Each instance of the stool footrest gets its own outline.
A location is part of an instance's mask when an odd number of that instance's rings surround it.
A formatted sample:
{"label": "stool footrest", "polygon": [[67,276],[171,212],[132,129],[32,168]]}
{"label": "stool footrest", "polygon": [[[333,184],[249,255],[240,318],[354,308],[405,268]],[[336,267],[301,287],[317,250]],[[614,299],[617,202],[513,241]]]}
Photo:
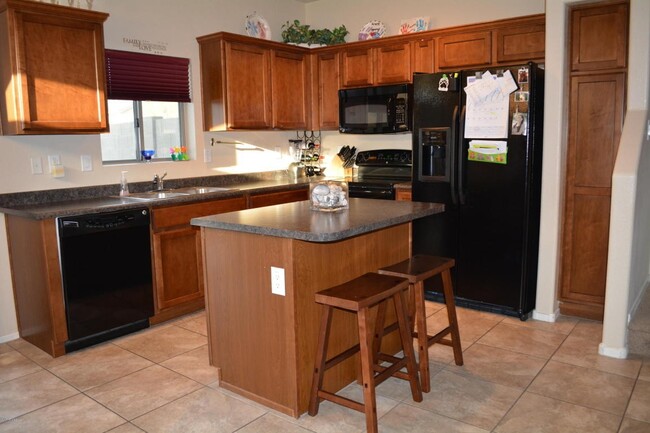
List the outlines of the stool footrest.
{"label": "stool footrest", "polygon": [[356,410],[363,413],[365,412],[365,408],[364,404],[336,394],[322,390],[318,390],[318,397],[338,404],[351,409]]}
{"label": "stool footrest", "polygon": [[[406,366],[407,358],[396,358],[385,355],[386,358],[393,358],[388,361],[393,363],[389,366],[385,367],[386,366],[376,365],[373,367],[375,371],[380,372],[374,376],[375,384],[378,385],[383,382],[390,377]],[[406,379],[409,380],[408,375]],[[385,357],[380,357],[380,359]]]}
{"label": "stool footrest", "polygon": [[327,370],[331,368],[355,354],[360,351],[360,345],[356,343],[356,345],[337,355],[326,361],[324,370]]}
{"label": "stool footrest", "polygon": [[[450,334],[452,330],[451,327],[447,327],[434,335],[427,335],[427,342],[428,346],[432,346],[432,345],[437,343],[451,345],[451,340],[443,340],[444,337]],[[413,338],[418,338],[418,332],[412,332]],[[450,342],[448,344],[444,341]]]}

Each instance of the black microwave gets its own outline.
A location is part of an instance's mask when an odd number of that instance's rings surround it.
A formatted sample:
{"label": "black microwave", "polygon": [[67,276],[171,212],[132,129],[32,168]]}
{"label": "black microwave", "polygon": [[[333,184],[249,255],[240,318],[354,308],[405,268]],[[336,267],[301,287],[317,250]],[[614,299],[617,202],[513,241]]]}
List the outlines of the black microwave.
{"label": "black microwave", "polygon": [[339,129],[340,133],[364,134],[378,134],[407,132],[411,130],[410,120],[411,114],[412,85],[408,84],[380,86],[339,90]]}

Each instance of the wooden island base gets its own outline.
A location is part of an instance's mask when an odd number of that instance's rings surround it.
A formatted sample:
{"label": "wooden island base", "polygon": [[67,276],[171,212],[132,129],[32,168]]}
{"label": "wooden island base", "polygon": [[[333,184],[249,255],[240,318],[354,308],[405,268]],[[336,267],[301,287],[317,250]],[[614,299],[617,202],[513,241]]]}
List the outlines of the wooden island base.
{"label": "wooden island base", "polygon": [[[314,300],[314,293],[408,258],[410,253],[410,223],[405,223],[334,242],[309,242],[295,239],[202,227],[210,363],[220,370],[220,386],[286,414],[296,417],[307,411],[321,310]],[[330,353],[338,353],[358,343],[356,316],[336,310],[331,335]],[[333,393],[357,379],[358,354],[328,371],[324,387]],[[271,292],[271,267],[284,268],[286,296],[276,295]],[[397,334],[385,339],[385,352],[398,347]]]}

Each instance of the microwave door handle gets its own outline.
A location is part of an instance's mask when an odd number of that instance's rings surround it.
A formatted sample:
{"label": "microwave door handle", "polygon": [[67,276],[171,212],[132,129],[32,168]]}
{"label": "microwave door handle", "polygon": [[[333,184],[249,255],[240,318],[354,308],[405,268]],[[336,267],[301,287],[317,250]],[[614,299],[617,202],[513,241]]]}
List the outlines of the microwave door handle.
{"label": "microwave door handle", "polygon": [[457,138],[458,142],[457,151],[458,189],[457,189],[461,205],[464,205],[466,200],[464,188],[464,159],[463,155],[464,139],[464,128],[466,112],[466,105],[462,108],[459,128],[460,130]]}
{"label": "microwave door handle", "polygon": [[449,159],[448,163],[452,204],[457,205],[458,203],[458,194],[456,182],[456,174],[455,163],[458,156],[456,149],[457,126],[458,116],[458,105],[455,105],[452,118],[451,135],[449,142],[450,146],[449,153]]}

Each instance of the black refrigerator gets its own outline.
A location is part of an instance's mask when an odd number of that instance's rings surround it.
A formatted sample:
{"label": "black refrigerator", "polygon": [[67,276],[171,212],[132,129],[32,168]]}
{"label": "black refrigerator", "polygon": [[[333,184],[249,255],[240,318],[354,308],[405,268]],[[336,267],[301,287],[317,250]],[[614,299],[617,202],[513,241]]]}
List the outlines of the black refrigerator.
{"label": "black refrigerator", "polygon": [[[444,73],[414,75],[413,118],[413,201],[445,203],[444,213],[413,222],[413,253],[439,255],[454,258],[457,262],[452,274],[458,305],[515,316],[525,321],[535,305],[539,239],[543,114],[543,69],[531,62],[520,66]],[[464,88],[484,79],[499,84],[500,98],[494,106],[491,100],[495,95],[478,92],[467,94]],[[425,282],[427,299],[441,300],[440,280],[433,278]],[[489,85],[482,90],[498,87],[488,82],[480,82]]]}

